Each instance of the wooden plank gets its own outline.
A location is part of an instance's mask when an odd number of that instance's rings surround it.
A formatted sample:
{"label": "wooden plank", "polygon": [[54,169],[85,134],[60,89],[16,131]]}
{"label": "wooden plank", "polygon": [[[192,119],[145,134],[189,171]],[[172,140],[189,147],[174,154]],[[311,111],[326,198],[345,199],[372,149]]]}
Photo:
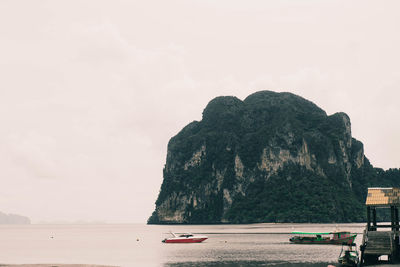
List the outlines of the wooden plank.
{"label": "wooden plank", "polygon": [[377,225],[373,227],[378,228],[392,228],[399,229],[400,227],[400,226],[393,226],[389,224],[377,224]]}
{"label": "wooden plank", "polygon": [[389,250],[365,250],[364,253],[366,255],[390,255],[393,253]]}
{"label": "wooden plank", "polygon": [[392,232],[386,231],[370,231],[365,234],[367,235],[366,240],[364,254],[367,255],[374,255],[378,256],[383,255],[392,255],[393,250],[392,237],[393,236]]}

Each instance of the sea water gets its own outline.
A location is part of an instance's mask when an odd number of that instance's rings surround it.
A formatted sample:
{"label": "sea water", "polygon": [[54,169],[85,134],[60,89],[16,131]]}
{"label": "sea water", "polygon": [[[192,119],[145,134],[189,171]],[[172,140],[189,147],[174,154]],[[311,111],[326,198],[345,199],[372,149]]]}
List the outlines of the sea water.
{"label": "sea water", "polygon": [[[0,225],[0,264],[77,264],[94,264],[118,266],[164,266],[175,267],[198,266],[206,267],[223,266],[326,266],[330,264],[336,264],[342,246],[332,245],[316,245],[290,244],[289,239],[292,231],[315,232],[330,232],[336,230],[347,230],[358,234],[356,241],[359,248],[365,224],[258,224],[236,225],[160,225],[126,224],[76,225],[39,225]],[[202,243],[188,244],[168,244],[160,242],[169,235],[169,231],[180,233],[188,232],[208,235],[209,239]]]}

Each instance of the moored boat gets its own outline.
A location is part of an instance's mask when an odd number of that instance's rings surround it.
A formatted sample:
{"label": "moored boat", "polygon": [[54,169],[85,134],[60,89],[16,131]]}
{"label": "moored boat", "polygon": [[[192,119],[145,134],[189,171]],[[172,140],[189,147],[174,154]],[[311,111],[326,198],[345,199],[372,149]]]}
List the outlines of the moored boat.
{"label": "moored boat", "polygon": [[190,233],[186,233],[177,235],[174,233],[170,232],[172,236],[173,237],[167,238],[166,238],[161,242],[168,243],[198,243],[202,242],[207,239],[208,239],[208,237],[203,235],[194,235]]}
{"label": "moored boat", "polygon": [[[352,266],[350,267],[358,266],[359,260],[359,254],[355,243],[351,243],[353,244],[343,244],[342,247],[338,260],[338,261],[341,265],[342,266]],[[348,248],[343,248],[346,247]],[[353,248],[354,246],[354,250]]]}
{"label": "moored boat", "polygon": [[352,244],[356,238],[357,234],[346,231],[334,231],[336,232],[318,233],[296,232],[291,233],[295,235],[289,239],[290,242],[298,244],[328,244],[341,245],[344,243],[348,244]]}

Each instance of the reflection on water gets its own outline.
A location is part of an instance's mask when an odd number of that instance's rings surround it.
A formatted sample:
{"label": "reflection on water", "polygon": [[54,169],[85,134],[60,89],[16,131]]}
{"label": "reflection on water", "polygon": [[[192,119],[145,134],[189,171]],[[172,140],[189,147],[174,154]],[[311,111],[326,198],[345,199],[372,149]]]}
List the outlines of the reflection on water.
{"label": "reflection on water", "polygon": [[332,224],[256,224],[254,225],[226,225],[204,226],[181,226],[177,228],[183,231],[189,228],[196,228],[193,232],[204,233],[208,234],[209,238],[205,243],[197,244],[193,244],[189,246],[176,245],[164,247],[164,254],[165,266],[172,267],[201,266],[207,267],[226,266],[273,266],[282,267],[319,266],[336,265],[341,246],[335,245],[319,245],[293,244],[289,242],[290,232],[294,231],[311,232],[330,232],[338,229],[359,233],[356,242],[360,243],[362,238],[361,234],[366,224],[342,224],[338,225]]}
{"label": "reflection on water", "polygon": [[[340,252],[341,246],[335,245],[321,245],[293,244],[288,241],[291,235],[288,232],[284,233],[280,228],[278,233],[264,233],[266,232],[249,233],[209,234],[209,239],[205,243],[188,246],[177,245],[165,247],[165,253],[163,257],[170,266],[187,266],[196,261],[196,266],[325,266],[336,263]],[[361,242],[361,235],[359,235],[355,241]],[[322,231],[317,228],[313,231]],[[268,232],[272,229],[268,227]],[[333,228],[326,232],[334,230]],[[244,229],[237,229],[238,231]]]}
{"label": "reflection on water", "polygon": [[[299,266],[326,266],[330,263],[336,263],[341,247],[333,245],[301,245],[289,243],[290,232],[294,231],[313,232],[329,232],[338,228],[352,232],[361,233],[364,228],[365,224],[265,224],[239,225],[125,225],[48,225],[0,226],[0,263],[50,263],[66,263],[97,264],[117,266],[169,266],[173,267],[196,266],[212,267],[217,266],[276,266],[280,267]],[[188,232],[206,234],[209,238],[205,242],[196,244],[167,244],[160,241],[168,236],[169,231],[180,233]],[[362,236],[359,234],[355,243],[360,244]]]}
{"label": "reflection on water", "polygon": [[228,260],[224,262],[195,262],[173,263],[168,263],[163,266],[168,267],[190,267],[194,266],[201,267],[259,267],[263,266],[284,267],[327,267],[328,265],[332,265],[332,263],[325,262],[319,263],[300,263],[278,262],[268,262],[246,261],[238,261],[234,262],[234,261],[229,262]]}

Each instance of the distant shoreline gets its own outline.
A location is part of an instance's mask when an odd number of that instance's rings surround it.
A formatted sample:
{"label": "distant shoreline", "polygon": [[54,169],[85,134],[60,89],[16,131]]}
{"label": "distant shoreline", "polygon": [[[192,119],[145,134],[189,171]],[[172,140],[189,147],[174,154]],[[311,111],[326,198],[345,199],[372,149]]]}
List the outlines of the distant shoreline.
{"label": "distant shoreline", "polygon": [[[277,225],[287,225],[294,224],[298,225],[304,224],[302,225],[317,224],[325,225],[338,224],[365,224],[366,226],[367,222],[366,221],[363,221],[359,222],[260,222],[240,223],[224,222],[196,223],[189,223],[185,222],[185,223],[173,222],[169,222],[147,223],[144,224],[148,225],[161,225],[159,226],[168,225],[195,225],[193,226],[200,225],[255,225],[259,224],[264,225],[262,224]],[[378,221],[381,222],[388,222],[386,221]]]}
{"label": "distant shoreline", "polygon": [[0,267],[116,267],[118,266],[106,265],[86,264],[1,264],[0,262]]}

